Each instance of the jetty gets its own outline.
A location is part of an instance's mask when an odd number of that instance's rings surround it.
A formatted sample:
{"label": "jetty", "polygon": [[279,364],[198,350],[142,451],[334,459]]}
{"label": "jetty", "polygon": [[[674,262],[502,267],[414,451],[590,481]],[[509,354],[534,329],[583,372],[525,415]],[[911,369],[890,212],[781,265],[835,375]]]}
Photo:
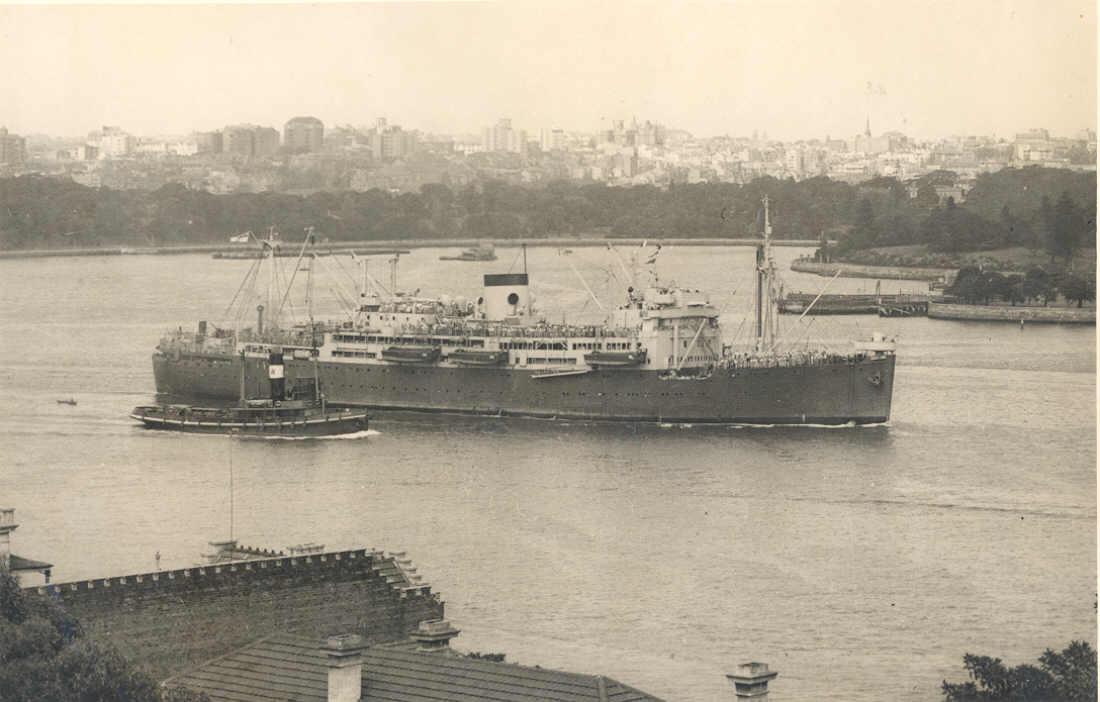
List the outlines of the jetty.
{"label": "jetty", "polygon": [[950,284],[957,272],[955,268],[940,268],[866,265],[842,262],[826,262],[816,261],[810,258],[800,258],[792,262],[790,266],[792,271],[831,277],[839,275],[839,277],[881,279],[938,281]]}
{"label": "jetty", "polygon": [[922,316],[927,313],[928,304],[932,297],[924,294],[880,294],[876,293],[856,294],[835,294],[817,295],[805,293],[787,293],[779,303],[779,312],[786,314],[835,315],[841,314],[856,315],[875,315],[891,317],[912,316]]}

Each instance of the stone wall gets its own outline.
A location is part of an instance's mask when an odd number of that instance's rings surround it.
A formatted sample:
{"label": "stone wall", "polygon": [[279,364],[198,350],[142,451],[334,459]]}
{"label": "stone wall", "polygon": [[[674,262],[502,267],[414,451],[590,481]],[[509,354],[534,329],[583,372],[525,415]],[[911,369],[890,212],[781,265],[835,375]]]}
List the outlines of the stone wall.
{"label": "stone wall", "polygon": [[949,303],[929,303],[928,316],[932,318],[943,319],[981,321],[1033,322],[1095,324],[1096,309],[1092,307],[1051,307],[955,304]]}
{"label": "stone wall", "polygon": [[356,632],[372,643],[403,639],[423,620],[443,618],[444,604],[414,573],[403,554],[386,554],[361,549],[304,556],[269,558],[44,586],[33,589],[56,598],[80,621],[88,637],[114,645],[128,658],[160,680],[279,631],[318,637]]}

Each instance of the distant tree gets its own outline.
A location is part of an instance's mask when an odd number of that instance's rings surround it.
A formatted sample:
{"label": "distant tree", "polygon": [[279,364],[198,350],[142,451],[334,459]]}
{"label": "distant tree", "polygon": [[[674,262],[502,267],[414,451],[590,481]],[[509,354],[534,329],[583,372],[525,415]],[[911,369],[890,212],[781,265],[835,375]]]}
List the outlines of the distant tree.
{"label": "distant tree", "polygon": [[945,702],[1094,702],[1097,698],[1097,654],[1087,642],[1074,641],[1059,653],[1049,649],[1039,657],[1039,665],[1024,664],[1011,668],[1006,667],[1000,659],[970,654],[964,655],[964,665],[971,680],[961,683],[942,682],[942,689]]}
{"label": "distant tree", "polygon": [[1037,266],[1032,266],[1026,271],[1022,285],[1022,291],[1025,299],[1034,300],[1041,300],[1045,306],[1055,297],[1056,289],[1052,276],[1045,270]]}
{"label": "distant tree", "polygon": [[1077,307],[1082,307],[1084,302],[1095,300],[1096,296],[1096,285],[1094,276],[1084,276],[1068,273],[1058,281],[1057,286],[1063,297],[1068,300],[1077,302]]}
{"label": "distant tree", "polygon": [[920,207],[929,208],[936,207],[939,203],[939,197],[934,185],[928,181],[923,181],[918,187],[916,197],[913,203]]}
{"label": "distant tree", "polygon": [[985,281],[982,273],[976,266],[967,266],[960,269],[951,285],[944,292],[967,303],[976,303],[985,299]]}
{"label": "distant tree", "polygon": [[[1055,237],[1055,229],[1056,229],[1054,208],[1049,198],[1045,194],[1042,198],[1037,214],[1037,220],[1039,233],[1039,237],[1044,249],[1049,253],[1056,248]],[[1053,262],[1055,254],[1051,253],[1051,261]]]}
{"label": "distant tree", "polygon": [[1054,208],[1051,237],[1048,243],[1048,252],[1053,257],[1062,257],[1067,260],[1071,257],[1078,247],[1082,238],[1083,222],[1082,215],[1076,204],[1067,192],[1063,192]]}
{"label": "distant tree", "polygon": [[145,674],[136,670],[113,649],[100,646],[84,638],[78,623],[51,599],[23,591],[14,576],[0,571],[0,698],[5,702],[38,702],[46,700],[89,702],[210,702],[206,695],[182,689],[165,690],[159,687]]}

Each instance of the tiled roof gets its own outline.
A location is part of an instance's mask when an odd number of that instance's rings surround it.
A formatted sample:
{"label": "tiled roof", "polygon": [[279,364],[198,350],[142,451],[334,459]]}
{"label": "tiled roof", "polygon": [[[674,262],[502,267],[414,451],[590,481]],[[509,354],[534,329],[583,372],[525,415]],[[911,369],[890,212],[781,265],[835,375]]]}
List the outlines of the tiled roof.
{"label": "tiled roof", "polygon": [[10,571],[43,570],[53,568],[53,564],[47,563],[10,554]]}
{"label": "tiled roof", "polygon": [[[401,646],[374,646],[363,652],[363,702],[449,702],[545,700],[556,702],[659,702],[657,698],[608,678],[473,659],[442,653],[424,653]],[[326,654],[320,649],[321,641],[282,633],[262,640],[167,681],[168,686],[181,685],[207,694],[213,702],[325,702],[327,698]]]}

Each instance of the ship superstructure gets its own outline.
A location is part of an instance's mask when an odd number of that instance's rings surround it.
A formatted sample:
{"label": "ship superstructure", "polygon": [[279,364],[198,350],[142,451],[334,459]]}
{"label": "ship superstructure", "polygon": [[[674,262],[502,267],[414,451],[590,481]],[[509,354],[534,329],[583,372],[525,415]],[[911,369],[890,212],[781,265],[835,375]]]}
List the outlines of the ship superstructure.
{"label": "ship superstructure", "polygon": [[342,322],[313,322],[285,329],[271,324],[265,329],[260,309],[255,329],[212,331],[201,322],[198,333],[177,332],[163,339],[153,357],[158,392],[231,398],[235,395],[242,361],[246,377],[261,383],[263,362],[273,351],[285,354],[288,375],[309,374],[314,363],[326,379],[329,402],[374,408],[629,421],[762,423],[879,423],[889,419],[894,371],[894,345],[880,336],[845,353],[780,347],[775,302],[781,295],[770,250],[770,214],[765,200],[765,233],[757,250],[754,286],[754,338],[749,348],[737,349],[723,337],[719,311],[703,292],[681,286],[653,284],[640,290],[629,287],[624,302],[600,325],[549,323],[532,310],[528,272],[484,275],[482,296],[475,300],[405,296],[364,284],[354,315]]}

